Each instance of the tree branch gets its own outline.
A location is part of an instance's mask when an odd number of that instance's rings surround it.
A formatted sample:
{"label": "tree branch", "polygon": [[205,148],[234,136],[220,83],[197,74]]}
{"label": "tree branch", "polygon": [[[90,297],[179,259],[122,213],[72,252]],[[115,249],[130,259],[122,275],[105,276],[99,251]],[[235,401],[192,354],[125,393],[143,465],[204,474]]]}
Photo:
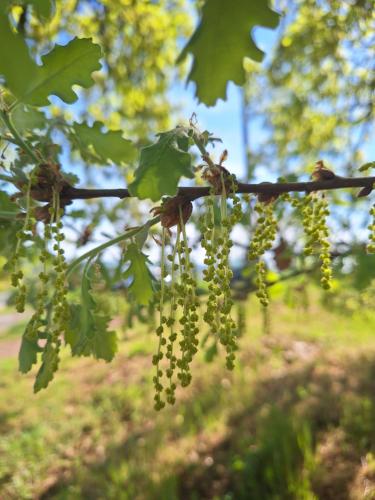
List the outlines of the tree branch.
{"label": "tree branch", "polygon": [[[370,192],[375,182],[375,177],[344,177],[336,176],[331,179],[325,180],[302,182],[281,182],[271,183],[267,182],[259,183],[238,183],[237,193],[242,194],[260,194],[279,195],[284,193],[293,192],[303,192],[308,193],[313,191],[332,190],[348,188],[368,188]],[[113,197],[122,199],[132,197],[127,189],[90,189],[76,188],[68,186],[61,191],[61,198],[68,200]],[[192,201],[210,194],[210,186],[202,187],[179,187],[177,194],[186,198]]]}

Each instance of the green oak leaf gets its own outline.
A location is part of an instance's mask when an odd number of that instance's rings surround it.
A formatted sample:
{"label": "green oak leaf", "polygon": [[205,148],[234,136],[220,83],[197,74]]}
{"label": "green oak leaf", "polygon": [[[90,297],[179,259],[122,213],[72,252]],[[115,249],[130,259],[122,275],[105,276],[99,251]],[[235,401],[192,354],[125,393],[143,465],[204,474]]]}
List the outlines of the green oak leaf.
{"label": "green oak leaf", "polygon": [[71,324],[69,331],[65,338],[66,342],[70,345],[73,356],[91,356],[97,359],[102,359],[108,362],[112,360],[117,350],[117,337],[116,332],[108,330],[109,317],[101,314],[96,314],[92,306],[88,312],[85,305],[74,305],[71,309],[71,313],[72,317]]}
{"label": "green oak leaf", "polygon": [[37,342],[37,341],[30,340],[23,336],[19,353],[18,357],[19,365],[19,372],[26,373],[30,371],[33,365],[37,363],[37,354],[42,351]]}
{"label": "green oak leaf", "polygon": [[[135,179],[129,186],[130,193],[140,199],[144,199],[149,198],[154,201],[158,201],[164,195],[172,195],[176,194],[178,183],[182,176],[193,178],[192,163],[191,155],[185,150],[187,133],[183,127],[177,127],[170,131],[158,134],[158,141],[153,144],[141,149],[139,165],[135,173]],[[180,149],[182,144],[185,149]]]}
{"label": "green oak leaf", "polygon": [[38,72],[38,67],[30,56],[28,48],[21,35],[13,32],[10,26],[7,15],[0,10],[0,79],[4,79],[7,86],[15,96],[19,96],[24,93],[29,81],[35,79]]}
{"label": "green oak leaf", "polygon": [[226,84],[230,81],[242,86],[245,82],[245,73],[242,60],[246,57],[258,62],[262,61],[264,54],[255,44],[250,34],[252,29],[256,26],[263,26],[269,28],[276,28],[279,21],[279,15],[268,7],[268,0],[232,0],[206,0],[202,10],[202,17],[200,23],[178,58],[178,62],[182,61],[190,52],[194,58],[193,65],[187,80],[196,82],[196,95],[200,102],[212,107],[219,98],[226,99]]}
{"label": "green oak leaf", "polygon": [[57,45],[49,53],[42,57],[43,66],[39,67],[36,77],[30,80],[26,79],[28,83],[27,87],[21,96],[17,96],[22,101],[29,104],[37,106],[44,106],[49,104],[48,96],[53,95],[57,96],[66,103],[70,104],[76,101],[78,97],[76,93],[72,90],[72,85],[80,85],[81,87],[88,88],[94,84],[91,74],[102,67],[99,61],[101,54],[101,50],[99,45],[93,43],[91,39],[81,39],[75,38],[64,46]]}
{"label": "green oak leaf", "polygon": [[44,114],[40,111],[32,107],[24,105],[19,105],[12,111],[11,115],[12,121],[19,133],[23,133],[28,130],[39,129],[43,129],[46,125],[46,118]]}
{"label": "green oak leaf", "polygon": [[91,74],[102,67],[99,61],[101,54],[101,48],[89,39],[81,39],[75,38],[64,46],[57,45],[47,54],[42,57],[42,65],[38,66],[30,56],[28,48],[22,37],[11,29],[7,16],[0,11],[0,78],[4,79],[7,87],[17,98],[21,102],[36,106],[45,106],[49,104],[48,96],[55,95],[65,102],[70,104],[77,100],[77,95],[72,89],[73,84],[86,88],[94,84]]}
{"label": "green oak leaf", "polygon": [[108,330],[109,317],[100,311],[96,302],[92,294],[92,287],[91,283],[92,277],[92,271],[89,261],[85,267],[82,280],[81,293],[81,305],[76,305],[71,308],[72,318],[69,331],[65,338],[66,342],[71,346],[72,355],[77,356],[92,356],[97,359],[102,359],[108,362],[112,360],[117,350],[117,339],[116,332]]}
{"label": "green oak leaf", "polygon": [[117,164],[125,164],[134,161],[137,155],[137,150],[130,140],[123,138],[121,130],[102,132],[104,125],[102,122],[96,121],[91,128],[87,123],[74,123],[73,128],[81,150],[87,148],[91,147],[97,155],[99,161],[107,164],[109,160]]}
{"label": "green oak leaf", "polygon": [[43,351],[42,358],[42,363],[36,376],[34,387],[34,392],[37,393],[42,389],[46,388],[53,379],[54,375],[58,368],[59,360],[59,345],[49,340],[46,344]]}
{"label": "green oak leaf", "polygon": [[137,302],[142,305],[146,305],[149,303],[153,296],[152,276],[147,265],[148,259],[146,255],[142,253],[136,243],[131,243],[127,248],[124,257],[124,262],[130,262],[130,265],[123,275],[124,278],[133,278],[131,283],[128,288]]}

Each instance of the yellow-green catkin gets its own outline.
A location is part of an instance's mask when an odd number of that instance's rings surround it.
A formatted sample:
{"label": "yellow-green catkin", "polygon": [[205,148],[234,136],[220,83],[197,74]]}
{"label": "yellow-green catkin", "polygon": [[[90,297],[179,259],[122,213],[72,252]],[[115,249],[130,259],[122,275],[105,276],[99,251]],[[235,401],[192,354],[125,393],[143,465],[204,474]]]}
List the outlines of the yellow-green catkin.
{"label": "yellow-green catkin", "polygon": [[[161,410],[165,405],[165,401],[172,406],[175,402],[176,383],[174,377],[177,369],[177,378],[182,387],[189,385],[192,379],[190,365],[198,349],[199,342],[197,337],[199,330],[197,325],[199,318],[197,312],[199,304],[196,294],[196,281],[190,255],[192,250],[189,246],[181,208],[179,208],[179,220],[176,241],[171,254],[167,256],[165,251],[166,239],[166,229],[163,227],[162,240],[161,271],[161,284],[160,291],[155,295],[159,300],[159,324],[156,331],[159,338],[157,354],[153,356],[153,363],[156,367],[156,373],[153,379],[155,390],[155,410]],[[168,287],[165,279],[169,274],[166,261],[170,262],[171,269],[170,274],[171,279]],[[161,367],[161,362],[165,357],[167,361],[165,370]],[[169,300],[169,311],[165,313],[167,300]],[[176,349],[176,341],[180,335],[179,345]]]}
{"label": "yellow-green catkin", "polygon": [[258,201],[253,210],[258,213],[257,223],[253,237],[249,247],[249,251],[248,256],[250,260],[254,260],[260,257],[267,251],[271,249],[277,232],[277,221],[274,214],[273,201],[267,203]]}
{"label": "yellow-green catkin", "polygon": [[67,300],[68,287],[66,280],[66,273],[67,265],[65,259],[65,252],[61,245],[65,238],[63,231],[63,225],[61,218],[63,211],[60,207],[60,199],[58,191],[53,190],[53,210],[51,224],[51,234],[54,242],[53,245],[54,256],[52,260],[52,263],[55,274],[54,289],[54,294],[52,300],[53,312],[52,310],[51,335],[53,339],[57,340],[61,335],[65,335],[69,325],[69,306]]}
{"label": "yellow-green catkin", "polygon": [[[226,365],[229,370],[234,369],[235,353],[237,349],[237,335],[238,331],[236,323],[232,317],[232,308],[234,303],[231,294],[231,281],[233,277],[233,273],[230,267],[229,256],[233,243],[230,237],[231,232],[235,224],[240,221],[242,214],[240,199],[236,193],[236,181],[233,175],[231,179],[231,188],[229,193],[226,192],[226,185],[222,174],[221,180],[222,182],[221,207],[221,223],[222,229],[218,242],[221,247],[218,252],[217,273],[214,280],[222,293],[222,301],[220,305],[220,320],[219,337],[221,344],[226,348]],[[228,213],[227,200],[229,197],[232,201],[233,205],[231,213]]]}
{"label": "yellow-green catkin", "polygon": [[48,245],[52,237],[51,227],[49,222],[45,222],[44,228],[43,239],[44,247],[39,256],[39,260],[42,266],[42,270],[39,274],[39,281],[40,279],[39,289],[37,294],[36,309],[29,322],[25,334],[26,338],[30,340],[37,340],[39,328],[43,325],[44,317],[46,314],[48,299],[48,286],[50,278],[50,275],[48,267],[48,263],[50,263],[51,257],[48,251]]}
{"label": "yellow-green catkin", "polygon": [[187,236],[181,208],[180,206],[180,227],[182,238],[177,247],[177,253],[179,264],[180,284],[175,288],[178,294],[177,303],[182,307],[182,314],[179,320],[181,327],[180,356],[176,363],[179,370],[177,376],[180,382],[181,386],[185,387],[190,384],[192,378],[190,366],[193,359],[198,350],[199,341],[197,336],[199,332],[198,323],[199,318],[197,313],[199,304],[196,294],[196,280],[193,271],[193,266],[190,256],[192,249],[188,244]]}
{"label": "yellow-green catkin", "polygon": [[203,319],[209,326],[213,334],[218,333],[218,325],[217,294],[220,294],[220,290],[214,282],[214,279],[216,275],[216,258],[217,254],[216,243],[214,208],[214,196],[213,189],[211,189],[211,194],[205,201],[205,214],[202,218],[202,236],[201,245],[205,252],[204,264],[207,266],[203,271],[203,280],[208,284],[208,291],[207,308],[204,314]]}
{"label": "yellow-green catkin", "polygon": [[307,255],[318,253],[321,264],[321,286],[327,290],[331,288],[332,284],[332,270],[329,237],[329,231],[327,223],[327,218],[330,213],[328,203],[326,197],[322,194],[314,192],[307,195],[300,202],[302,210],[302,220],[306,236],[305,253]]}
{"label": "yellow-green catkin", "polygon": [[23,226],[16,234],[17,241],[15,251],[10,261],[11,275],[11,285],[16,288],[16,294],[15,303],[17,312],[21,313],[25,311],[26,295],[26,286],[24,280],[24,274],[21,268],[21,258],[25,256],[25,250],[24,245],[25,241],[31,238],[35,222],[33,219],[31,212],[31,198],[30,194],[32,181],[30,177],[27,187],[26,196],[26,212]]}
{"label": "yellow-green catkin", "polygon": [[176,261],[177,250],[179,246],[181,232],[178,228],[176,241],[171,254],[169,254],[167,258],[171,264],[171,280],[169,292],[169,298],[170,302],[169,315],[167,319],[166,325],[169,329],[169,333],[166,351],[166,357],[169,363],[168,367],[166,370],[166,376],[169,381],[169,387],[165,388],[167,404],[168,403],[172,405],[175,403],[175,395],[176,385],[173,378],[175,372],[177,360],[175,349],[175,344],[177,339],[176,324],[176,315],[178,306],[177,302],[178,298],[178,293],[177,272],[179,267]]}
{"label": "yellow-green catkin", "polygon": [[370,240],[368,244],[367,245],[366,249],[368,253],[375,253],[375,205],[373,205],[370,210],[370,215],[372,218],[372,220],[368,228],[370,232],[369,239]]}
{"label": "yellow-green catkin", "polygon": [[153,357],[153,363],[156,368],[156,373],[153,379],[155,391],[154,402],[154,408],[158,411],[165,407],[165,402],[162,398],[163,388],[162,379],[163,375],[163,371],[161,367],[161,362],[164,356],[163,349],[167,342],[164,333],[165,327],[167,322],[167,318],[164,314],[165,286],[165,272],[166,274],[165,260],[166,229],[163,226],[162,233],[161,260],[161,269],[159,301],[158,307],[159,313],[159,324],[156,330],[156,333],[158,337],[158,345],[157,352]]}
{"label": "yellow-green catkin", "polygon": [[[203,318],[210,328],[211,332],[226,349],[226,364],[229,369],[233,369],[234,365],[238,328],[231,314],[233,303],[230,286],[233,275],[229,261],[230,250],[233,244],[230,237],[231,231],[235,224],[239,222],[242,216],[241,200],[236,193],[237,184],[234,175],[230,180],[230,188],[227,194],[226,189],[227,184],[222,176],[222,189],[220,202],[221,228],[215,230],[214,217],[214,194],[212,189],[210,197],[206,201],[206,213],[202,220],[204,231],[201,244],[206,253],[204,262],[207,268],[203,271],[203,279],[208,283],[208,292],[207,309]],[[228,199],[232,199],[232,209],[229,213],[227,203]]]}
{"label": "yellow-green catkin", "polygon": [[266,263],[261,258],[256,264],[256,278],[255,282],[257,286],[257,290],[256,294],[262,306],[267,307],[269,304],[269,297],[266,278],[267,276],[267,268]]}
{"label": "yellow-green catkin", "polygon": [[267,267],[265,262],[262,258],[265,252],[271,249],[277,233],[277,222],[274,211],[273,201],[263,202],[257,201],[257,202],[254,208],[258,215],[257,223],[251,243],[250,243],[248,255],[249,260],[257,260],[255,269],[256,271],[256,278],[255,282],[257,286],[257,290],[256,294],[261,304],[265,307],[269,305],[269,298],[266,278],[267,274]]}

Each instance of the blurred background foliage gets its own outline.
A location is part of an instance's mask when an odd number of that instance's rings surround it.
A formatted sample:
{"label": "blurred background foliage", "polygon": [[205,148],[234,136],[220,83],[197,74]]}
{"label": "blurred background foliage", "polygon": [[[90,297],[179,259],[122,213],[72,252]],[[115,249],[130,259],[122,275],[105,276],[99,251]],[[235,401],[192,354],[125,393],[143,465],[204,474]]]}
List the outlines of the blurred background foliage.
{"label": "blurred background foliage", "polygon": [[45,49],[53,43],[64,41],[79,33],[80,37],[88,37],[101,46],[103,53],[104,69],[96,76],[96,87],[84,92],[82,106],[78,111],[82,117],[87,116],[103,121],[109,128],[124,130],[125,134],[141,142],[146,140],[156,131],[163,130],[171,126],[171,114],[174,110],[168,97],[168,91],[174,78],[181,75],[183,70],[176,69],[175,62],[179,52],[179,42],[190,34],[193,26],[187,2],[183,0],[163,0],[156,2],[144,0],[109,0],[102,1],[69,0],[56,2],[56,10],[51,22],[43,24],[32,18],[25,28],[25,32],[35,42],[38,49]]}
{"label": "blurred background foliage", "polygon": [[364,159],[363,151],[371,137],[370,133],[373,116],[374,68],[374,29],[373,6],[372,1],[338,1],[282,0],[276,4],[285,14],[282,19],[277,41],[263,68],[250,61],[245,61],[249,83],[243,94],[244,114],[249,122],[260,120],[266,132],[262,140],[255,136],[248,144],[248,177],[252,178],[256,166],[260,163],[280,175],[306,173],[306,166],[321,158],[330,160],[340,175],[352,175],[357,167]]}

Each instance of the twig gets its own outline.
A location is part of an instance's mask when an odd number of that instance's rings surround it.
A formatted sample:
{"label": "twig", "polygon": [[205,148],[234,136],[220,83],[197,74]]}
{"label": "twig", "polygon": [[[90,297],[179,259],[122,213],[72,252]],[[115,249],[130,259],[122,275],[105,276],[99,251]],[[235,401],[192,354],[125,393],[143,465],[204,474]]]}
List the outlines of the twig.
{"label": "twig", "polygon": [[[375,182],[375,177],[344,177],[336,176],[331,179],[325,180],[301,182],[251,183],[238,183],[236,192],[240,194],[260,194],[279,195],[290,192],[302,192],[309,193],[315,191],[334,190],[348,188],[358,188],[365,187],[372,189]],[[76,188],[68,186],[61,191],[61,197],[67,200],[99,198],[114,197],[122,199],[127,198],[132,196],[126,188],[122,189],[92,189]],[[183,196],[187,199],[192,201],[210,195],[210,186],[205,187],[197,186],[195,187],[179,187],[177,191],[178,195]]]}

